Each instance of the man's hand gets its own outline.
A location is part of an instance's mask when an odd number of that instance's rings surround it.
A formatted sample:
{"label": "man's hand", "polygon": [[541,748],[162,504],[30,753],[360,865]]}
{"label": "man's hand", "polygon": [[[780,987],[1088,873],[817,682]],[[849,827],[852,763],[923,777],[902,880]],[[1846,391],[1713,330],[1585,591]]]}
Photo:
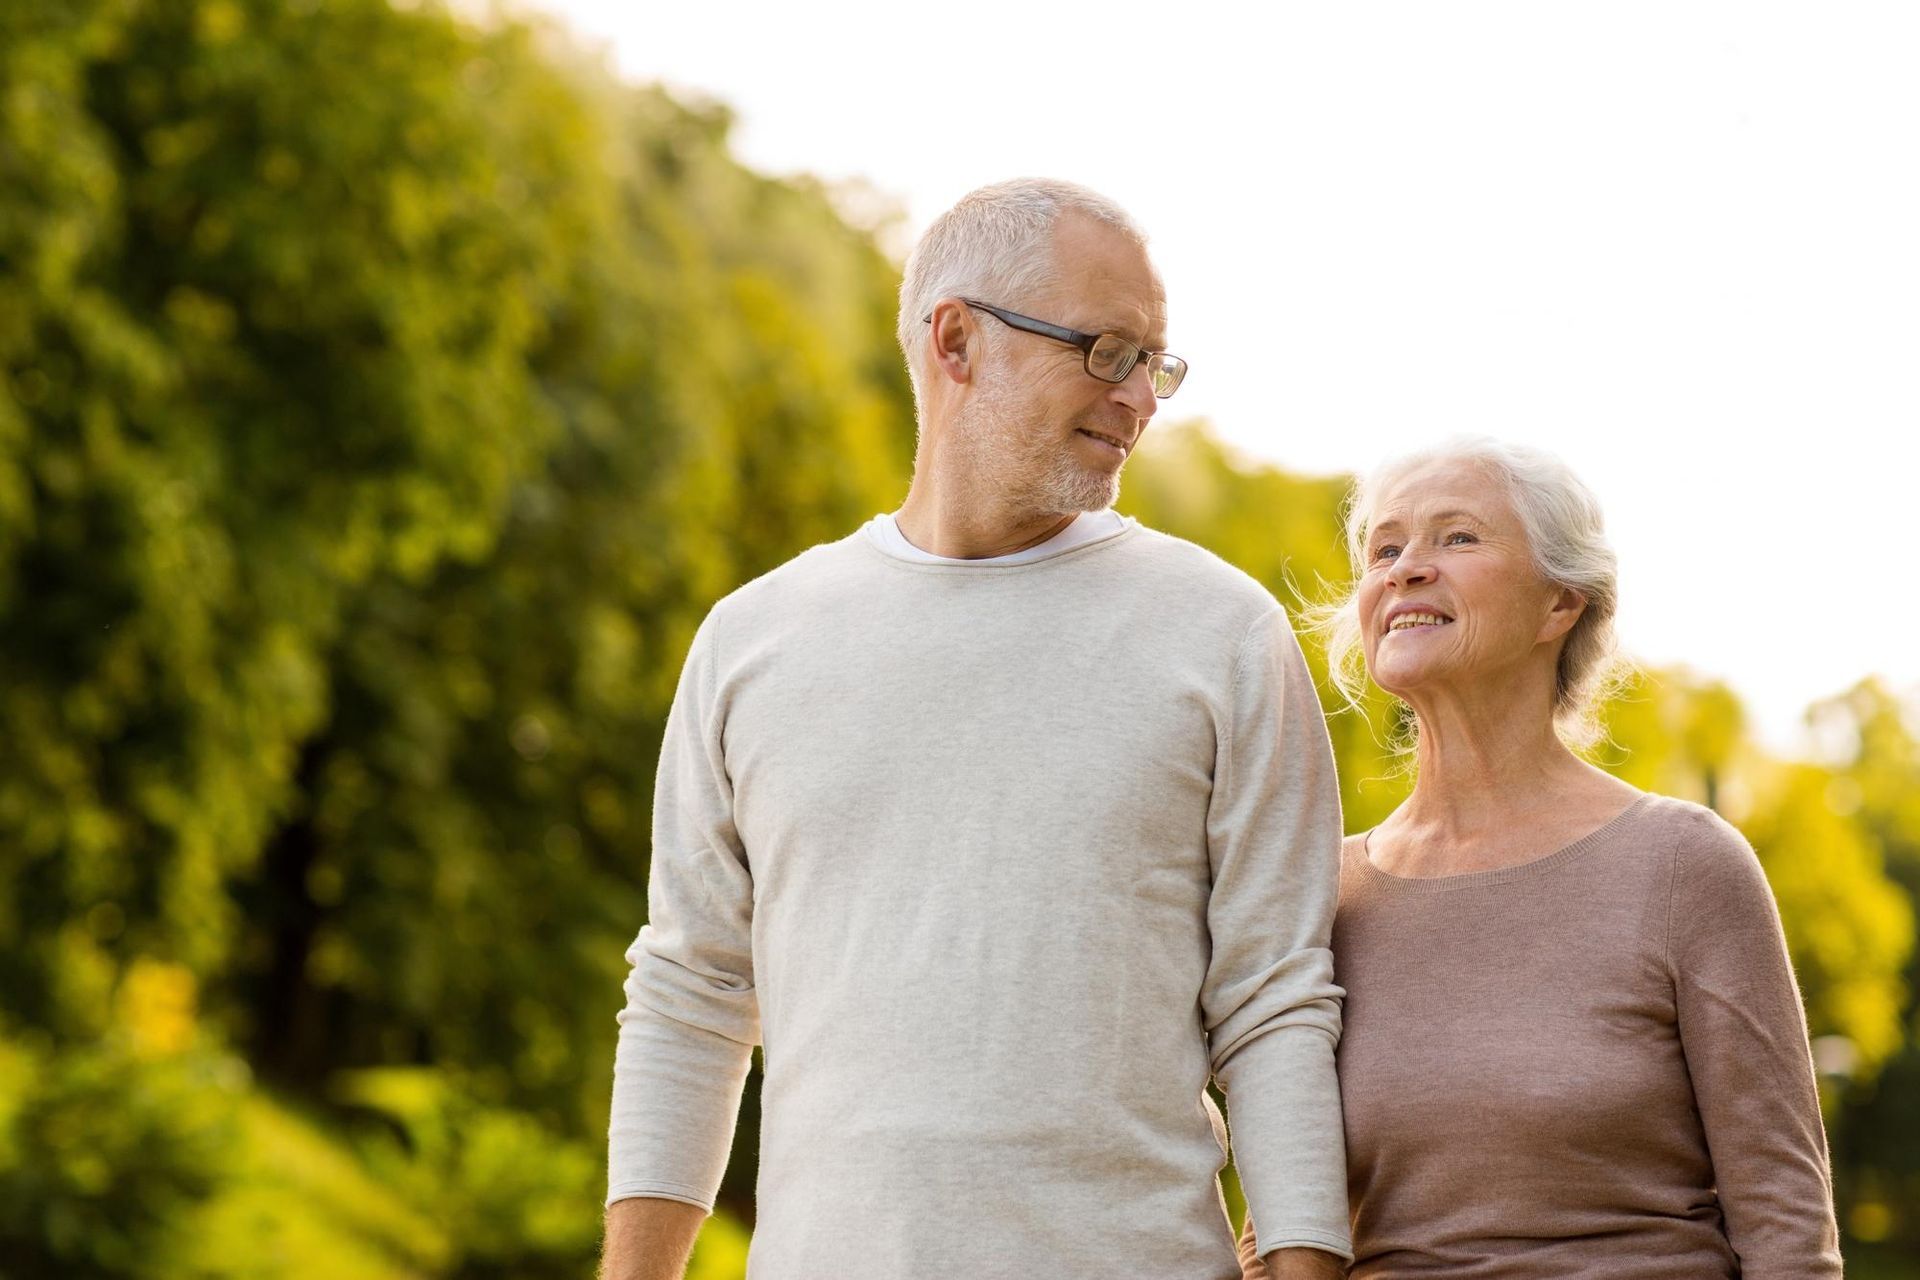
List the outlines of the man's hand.
{"label": "man's hand", "polygon": [[683,1280],[694,1242],[707,1215],[700,1207],[682,1202],[648,1197],[635,1197],[617,1201],[607,1209],[600,1280]]}
{"label": "man's hand", "polygon": [[1345,1262],[1334,1254],[1311,1248],[1288,1248],[1276,1250],[1253,1262],[1254,1270],[1247,1271],[1247,1277],[1257,1277],[1261,1280],[1343,1280],[1347,1273]]}

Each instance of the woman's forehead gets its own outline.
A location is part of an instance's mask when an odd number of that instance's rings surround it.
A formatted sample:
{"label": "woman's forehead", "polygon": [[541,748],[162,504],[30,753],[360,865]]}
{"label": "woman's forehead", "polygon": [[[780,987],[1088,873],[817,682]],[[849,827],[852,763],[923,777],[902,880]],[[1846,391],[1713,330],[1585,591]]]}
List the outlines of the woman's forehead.
{"label": "woman's forehead", "polygon": [[1511,516],[1512,508],[1503,486],[1483,468],[1462,462],[1443,462],[1424,465],[1391,483],[1374,505],[1369,525],[1376,528],[1391,523],[1424,522],[1448,518],[1469,518],[1485,523],[1501,523]]}

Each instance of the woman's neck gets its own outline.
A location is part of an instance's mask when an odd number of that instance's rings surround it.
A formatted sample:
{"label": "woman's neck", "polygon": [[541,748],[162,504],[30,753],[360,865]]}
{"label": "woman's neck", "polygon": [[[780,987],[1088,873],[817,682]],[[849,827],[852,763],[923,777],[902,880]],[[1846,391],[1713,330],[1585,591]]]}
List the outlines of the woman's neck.
{"label": "woman's neck", "polygon": [[1636,794],[1635,789],[1578,758],[1554,733],[1550,705],[1540,705],[1541,699],[1484,691],[1477,697],[1444,696],[1420,699],[1415,708],[1419,726],[1415,786],[1411,796],[1382,823],[1368,849],[1378,866],[1401,875],[1442,875],[1505,865],[1548,853],[1604,823]]}

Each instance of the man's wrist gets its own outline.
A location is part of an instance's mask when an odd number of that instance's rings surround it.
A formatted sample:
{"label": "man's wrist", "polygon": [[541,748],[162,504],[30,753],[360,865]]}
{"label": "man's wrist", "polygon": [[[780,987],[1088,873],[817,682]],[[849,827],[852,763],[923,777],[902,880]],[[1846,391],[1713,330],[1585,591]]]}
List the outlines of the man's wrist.
{"label": "man's wrist", "polygon": [[607,1208],[600,1280],[682,1280],[695,1242],[708,1213],[705,1209],[685,1202],[642,1196],[618,1200]]}

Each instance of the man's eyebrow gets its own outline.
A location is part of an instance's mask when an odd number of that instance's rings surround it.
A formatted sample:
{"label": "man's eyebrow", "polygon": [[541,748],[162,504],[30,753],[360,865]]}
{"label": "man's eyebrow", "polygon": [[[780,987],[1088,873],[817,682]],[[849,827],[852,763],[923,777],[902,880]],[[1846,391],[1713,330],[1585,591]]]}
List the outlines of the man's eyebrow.
{"label": "man's eyebrow", "polygon": [[1137,343],[1144,341],[1144,336],[1152,333],[1153,320],[1149,318],[1143,321],[1137,317],[1124,317],[1109,315],[1085,330],[1097,334],[1104,333],[1116,335]]}

